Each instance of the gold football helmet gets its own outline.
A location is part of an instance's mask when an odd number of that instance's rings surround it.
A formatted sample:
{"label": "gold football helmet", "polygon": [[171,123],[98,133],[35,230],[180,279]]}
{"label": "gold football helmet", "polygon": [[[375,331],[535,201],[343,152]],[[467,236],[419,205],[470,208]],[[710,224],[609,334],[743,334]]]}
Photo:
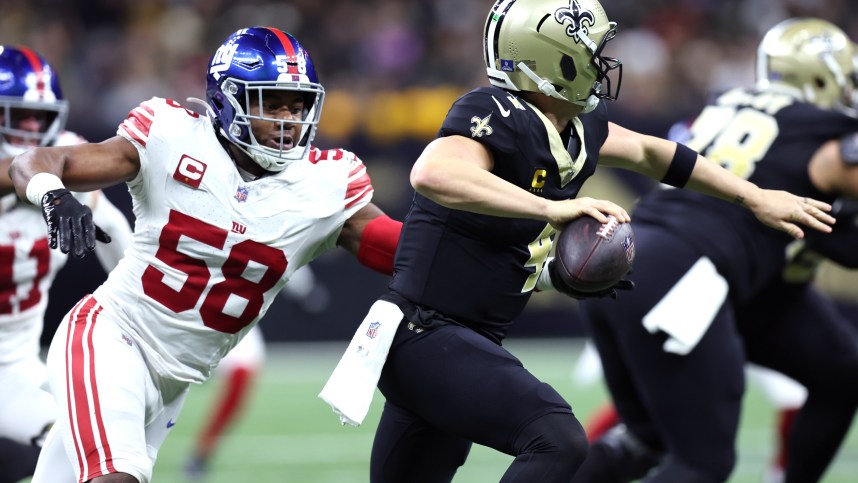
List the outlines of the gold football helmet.
{"label": "gold football helmet", "polygon": [[[508,90],[537,92],[584,107],[584,113],[593,110],[600,99],[615,100],[621,88],[622,68],[620,60],[602,56],[603,47],[616,35],[616,23],[609,20],[598,0],[497,0],[488,15],[484,31],[484,59],[491,84]],[[617,69],[615,86],[607,74]]]}
{"label": "gold football helmet", "polygon": [[841,29],[829,22],[815,18],[795,18],[781,22],[768,31],[759,45],[757,56],[757,71],[758,87],[778,89],[788,91],[805,101],[827,109],[833,108],[848,109],[853,107],[855,86],[855,45]]}

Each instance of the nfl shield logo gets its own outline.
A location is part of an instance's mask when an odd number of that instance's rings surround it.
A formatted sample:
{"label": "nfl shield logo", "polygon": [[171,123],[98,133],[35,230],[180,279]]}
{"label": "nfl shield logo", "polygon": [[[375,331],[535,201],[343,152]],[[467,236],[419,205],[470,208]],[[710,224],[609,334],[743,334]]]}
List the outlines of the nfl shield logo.
{"label": "nfl shield logo", "polygon": [[239,202],[245,202],[247,199],[249,192],[248,188],[243,186],[239,186],[235,194],[235,199]]}
{"label": "nfl shield logo", "polygon": [[628,261],[632,262],[635,256],[635,247],[634,242],[631,237],[627,235],[622,244]]}
{"label": "nfl shield logo", "polygon": [[378,334],[378,330],[380,326],[380,322],[374,322],[369,325],[366,335],[371,339],[374,339]]}

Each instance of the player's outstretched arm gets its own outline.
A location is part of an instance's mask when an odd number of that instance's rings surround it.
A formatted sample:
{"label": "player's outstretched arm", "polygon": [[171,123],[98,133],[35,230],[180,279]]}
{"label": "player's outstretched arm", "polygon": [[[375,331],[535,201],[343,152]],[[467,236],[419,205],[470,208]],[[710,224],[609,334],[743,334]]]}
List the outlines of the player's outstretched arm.
{"label": "player's outstretched arm", "polygon": [[89,191],[132,179],[139,170],[139,158],[136,148],[128,141],[117,136],[101,143],[93,144],[88,143],[71,146],[33,148],[13,159],[9,172],[19,197],[41,207],[48,229],[50,248],[58,248],[64,253],[72,253],[77,257],[82,257],[86,251],[94,250],[96,240],[109,243],[110,237],[93,223],[91,210],[72,196],[68,188],[78,191]]}
{"label": "player's outstretched arm", "polygon": [[735,203],[750,209],[759,220],[768,226],[785,232],[798,239],[805,237],[801,225],[826,233],[831,232],[831,225],[836,221],[827,213],[832,209],[829,204],[813,199],[800,197],[784,191],[763,189],[752,183],[735,175],[722,167],[682,145],[662,139],[628,130],[610,122],[610,132],[600,152],[600,163],[632,170],[677,187],[686,188]]}
{"label": "player's outstretched arm", "polygon": [[39,173],[48,173],[60,178],[64,187],[74,191],[91,191],[133,179],[139,170],[140,165],[138,152],[132,144],[123,138],[116,136],[100,143],[89,143],[67,146],[33,148],[14,158],[8,171],[20,198],[27,201],[27,187],[33,176]]}

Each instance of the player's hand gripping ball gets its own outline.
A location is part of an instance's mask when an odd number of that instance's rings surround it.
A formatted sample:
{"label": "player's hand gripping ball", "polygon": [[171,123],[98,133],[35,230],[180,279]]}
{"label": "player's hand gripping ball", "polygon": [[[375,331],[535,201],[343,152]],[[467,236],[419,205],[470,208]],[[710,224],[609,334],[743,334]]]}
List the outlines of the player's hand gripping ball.
{"label": "player's hand gripping ball", "polygon": [[605,291],[618,286],[631,270],[635,254],[635,241],[630,223],[619,223],[613,216],[609,216],[609,221],[603,224],[594,218],[585,215],[571,221],[558,236],[554,263],[556,276],[571,289],[584,293],[596,293]]}

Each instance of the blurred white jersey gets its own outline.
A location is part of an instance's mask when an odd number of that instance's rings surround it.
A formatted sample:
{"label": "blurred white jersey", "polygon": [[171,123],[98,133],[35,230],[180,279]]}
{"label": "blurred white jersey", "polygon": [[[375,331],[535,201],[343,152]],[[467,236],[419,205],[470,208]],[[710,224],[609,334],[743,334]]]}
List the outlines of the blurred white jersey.
{"label": "blurred white jersey", "polygon": [[[46,225],[40,209],[27,203],[18,202],[15,194],[10,194],[0,199],[0,364],[8,364],[40,353],[39,340],[43,325],[43,320],[47,305],[48,290],[60,269],[65,265],[68,256],[57,250],[51,250],[48,245]],[[72,132],[62,132],[57,139],[56,146],[72,145],[84,142],[82,138]],[[87,203],[91,193],[74,194],[83,203]],[[11,155],[0,147],[0,157]]]}
{"label": "blurred white jersey", "polygon": [[352,152],[312,149],[306,159],[291,163],[281,172],[252,181],[244,181],[216,134],[210,120],[182,107],[174,101],[154,97],[134,109],[116,132],[134,144],[140,154],[141,172],[128,183],[137,222],[130,250],[94,296],[133,342],[143,351],[148,367],[159,375],[181,381],[202,382],[221,359],[266,312],[274,298],[295,271],[334,246],[345,221],[371,200],[373,188],[363,164]]}

